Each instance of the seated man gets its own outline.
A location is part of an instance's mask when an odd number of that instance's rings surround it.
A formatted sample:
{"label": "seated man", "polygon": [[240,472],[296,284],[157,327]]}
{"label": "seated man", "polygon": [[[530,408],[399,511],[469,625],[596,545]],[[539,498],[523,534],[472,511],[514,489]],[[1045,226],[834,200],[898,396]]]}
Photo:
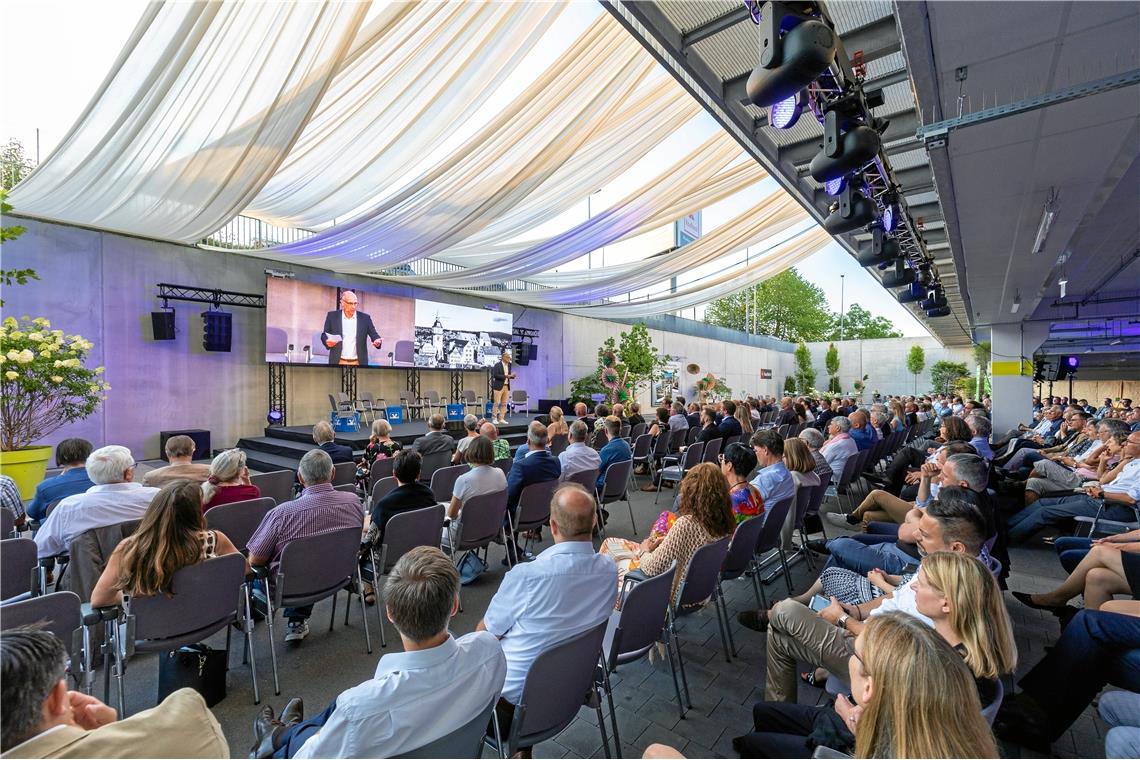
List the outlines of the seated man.
{"label": "seated man", "polygon": [[795,485],[790,473],[783,461],[784,441],[774,429],[763,429],[752,434],[749,442],[755,451],[760,469],[751,483],[760,491],[765,506],[769,511],[778,502],[785,499],[793,499],[795,495]]}
{"label": "seated man", "polygon": [[[821,666],[834,673],[843,673],[853,649],[854,637],[863,629],[865,617],[896,610],[917,617],[929,625],[933,622],[918,612],[914,583],[920,577],[916,574],[908,581],[897,587],[891,597],[884,596],[859,605],[841,605],[835,602],[818,614],[798,601],[787,599],[778,602],[771,610],[767,627],[767,664],[765,700],[795,702],[797,698],[797,662],[802,661]],[[940,551],[953,551],[977,557],[984,541],[985,522],[979,510],[970,503],[957,499],[950,489],[944,489],[943,498],[936,501],[924,512],[918,524],[917,539],[921,555]],[[751,621],[741,620],[746,626]]]}
{"label": "seated man", "polygon": [[857,410],[848,416],[852,427],[849,432],[850,437],[856,444],[858,451],[870,449],[878,439],[878,432],[870,422],[868,414],[862,410]]}
{"label": "seated man", "polygon": [[586,404],[582,402],[575,403],[574,412],[575,417],[584,422],[592,433],[596,420],[596,419],[588,414],[588,408]]}
{"label": "seated man", "polygon": [[831,418],[827,428],[830,438],[820,446],[820,452],[824,457],[833,474],[832,479],[836,484],[842,476],[847,460],[858,453],[858,447],[850,435],[851,423],[847,417],[836,415]]}
{"label": "seated man", "polygon": [[487,438],[492,442],[495,461],[511,458],[509,443],[504,439],[499,437],[499,431],[495,424],[491,422],[484,422],[480,427],[480,434]]}
{"label": "seated man", "polygon": [[716,413],[714,407],[706,405],[702,410],[699,416],[699,423],[700,429],[694,442],[700,442],[707,443],[716,438],[724,438],[720,428],[716,423]]}
{"label": "seated man", "polygon": [[81,438],[68,438],[57,444],[55,455],[57,465],[63,469],[60,474],[42,481],[37,485],[34,497],[27,509],[27,517],[38,521],[44,518],[48,506],[67,497],[85,492],[94,484],[87,475],[85,464],[92,451],[91,443]]}
{"label": "seated man", "polygon": [[694,401],[688,404],[686,417],[690,428],[695,427],[699,427],[701,424],[701,406],[698,402]]}
{"label": "seated man", "polygon": [[684,405],[679,401],[673,403],[671,409],[671,415],[668,419],[668,426],[671,431],[680,430],[687,430],[689,427],[688,419],[685,413]]}
{"label": "seated man", "polygon": [[210,474],[210,465],[206,463],[194,463],[195,444],[191,436],[179,435],[168,439],[163,449],[169,462],[167,466],[154,469],[144,474],[142,481],[143,485],[160,488],[173,480],[188,480],[199,483],[206,481]]}
{"label": "seated man", "polygon": [[1040,499],[1008,518],[1010,543],[1021,543],[1029,539],[1040,529],[1065,522],[1077,516],[1096,517],[1101,507],[1097,500],[1103,498],[1103,519],[1132,522],[1135,518],[1135,512],[1131,509],[1140,499],[1140,431],[1131,433],[1124,444],[1122,463],[1127,462],[1111,482],[1103,486],[1091,486],[1086,488],[1085,495],[1066,496]]}
{"label": "seated man", "polygon": [[422,463],[422,458],[418,452],[410,450],[401,450],[396,453],[393,464],[393,474],[397,483],[397,487],[375,502],[372,507],[369,537],[377,544],[383,543],[384,529],[389,519],[400,513],[435,505],[437,501],[431,489],[419,481]]}
{"label": "seated man", "polygon": [[610,416],[605,419],[605,433],[608,441],[599,452],[599,475],[596,482],[596,487],[600,492],[603,486],[606,469],[612,464],[632,460],[632,451],[628,442],[620,437],[621,429],[621,420],[615,416]]}
{"label": "seated man", "polygon": [[792,425],[798,424],[798,416],[794,409],[794,403],[792,398],[785,396],[780,400],[780,410],[775,422],[777,427],[785,424]]}
{"label": "seated man", "polygon": [[0,686],[4,713],[0,750],[5,758],[218,758],[230,756],[228,745],[220,726],[200,694],[189,688],[177,690],[155,707],[118,721],[116,711],[92,696],[68,689],[67,664],[70,656],[62,642],[50,632],[30,628],[6,630],[0,640]]}
{"label": "seated man", "polygon": [[448,624],[459,608],[459,575],[450,559],[435,547],[420,546],[402,556],[387,577],[384,590],[385,612],[400,636],[404,651],[382,656],[372,678],[339,694],[323,712],[304,721],[293,710],[289,726],[274,719],[272,706],[263,708],[255,723],[255,742],[250,757],[308,758],[391,757],[422,747],[452,732],[474,719],[502,691],[507,665],[499,640],[486,631],[469,633],[457,639],[448,632]]}
{"label": "seated man", "polygon": [[508,735],[515,706],[521,697],[526,676],[533,661],[551,646],[600,624],[612,614],[617,591],[617,570],[613,559],[594,551],[592,536],[596,522],[594,497],[578,484],[568,483],[559,488],[551,503],[550,529],[555,544],[539,554],[534,562],[517,565],[505,575],[476,630],[490,632],[500,639],[507,662],[507,673],[499,704],[500,732],[504,736]]}
{"label": "seated man", "polygon": [[1053,445],[1061,426],[1064,409],[1059,405],[1053,405],[1044,409],[1040,420],[1032,427],[1022,424],[1015,430],[1010,430],[1006,435],[994,442],[995,458],[1002,460],[1016,452],[1019,448],[1028,447],[1038,449]]}
{"label": "seated man", "polygon": [[735,401],[730,400],[726,400],[723,405],[724,415],[718,426],[721,437],[725,437],[742,435],[743,431],[740,422],[734,418],[737,410]]}
{"label": "seated man", "polygon": [[1040,449],[1022,448],[1004,462],[1003,469],[1014,475],[1029,476],[1034,463],[1052,455],[1075,456],[1082,454],[1094,444],[1095,435],[1089,435],[1090,429],[1086,427],[1086,415],[1078,411],[1067,411],[1065,415],[1063,425],[1056,439],[1055,445]]}
{"label": "seated man", "polygon": [[314,441],[320,449],[329,455],[334,464],[353,462],[352,448],[335,442],[335,433],[329,421],[321,420],[314,425],[312,436]]}
{"label": "seated man", "polygon": [[[331,532],[351,527],[363,529],[363,519],[359,499],[355,494],[336,491],[332,485],[334,467],[331,457],[322,450],[316,449],[306,453],[299,462],[298,477],[304,489],[297,498],[279,505],[267,513],[247,544],[249,564],[253,566],[269,566],[271,573],[275,574],[279,565],[282,551],[290,541]],[[308,618],[312,615],[312,604],[298,608],[287,608],[282,612],[288,623],[285,641],[299,642],[309,634]]]}
{"label": "seated man", "polygon": [[[1107,420],[1100,423],[1087,423],[1090,434],[1086,439],[1087,445],[1079,447],[1073,446],[1055,453],[1041,453],[1027,470],[1021,470],[1029,476],[1026,482],[1026,504],[1030,504],[1042,495],[1052,492],[1069,490],[1079,488],[1086,478],[1078,472],[1097,452],[1101,452],[1115,432],[1128,433],[1128,427],[1117,420]],[[1093,461],[1100,457],[1094,457]]]}
{"label": "seated man", "polygon": [[83,493],[64,498],[44,521],[35,536],[39,558],[45,558],[68,551],[73,540],[88,530],[142,518],[158,489],[144,486],[133,481],[136,464],[128,448],[113,445],[97,449],[87,458],[86,469],[89,478],[95,485]]}
{"label": "seated man", "polygon": [[565,480],[574,473],[592,470],[600,470],[600,464],[601,460],[599,452],[586,443],[589,431],[587,425],[579,419],[570,425],[568,439],[570,444],[558,457],[561,469],[560,480]]}
{"label": "seated man", "polygon": [[[510,518],[513,522],[517,516],[519,500],[523,490],[527,485],[559,479],[561,474],[560,460],[551,454],[547,447],[548,439],[546,426],[534,420],[528,427],[527,444],[524,454],[520,457],[516,456],[507,477],[507,507]],[[508,535],[507,550],[513,562],[504,557],[503,564],[508,565],[518,560],[515,537]],[[529,558],[529,551],[524,558]]]}
{"label": "seated man", "polygon": [[980,414],[969,414],[965,419],[971,434],[969,442],[974,448],[977,454],[989,462],[993,459],[994,454],[989,442],[989,437],[992,431],[992,425],[989,419]]}
{"label": "seated man", "polygon": [[445,421],[443,416],[437,413],[430,416],[428,423],[428,432],[423,436],[416,438],[410,448],[418,452],[425,457],[430,454],[443,452],[451,455],[457,447],[457,442],[449,433],[444,430]]}

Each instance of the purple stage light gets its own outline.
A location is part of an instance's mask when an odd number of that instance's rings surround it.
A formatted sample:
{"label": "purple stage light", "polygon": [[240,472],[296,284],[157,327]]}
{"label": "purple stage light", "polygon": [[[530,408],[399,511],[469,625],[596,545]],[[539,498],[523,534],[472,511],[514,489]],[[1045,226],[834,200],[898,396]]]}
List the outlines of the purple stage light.
{"label": "purple stage light", "polygon": [[798,92],[793,95],[777,102],[770,106],[769,121],[770,125],[779,129],[787,129],[793,127],[802,112],[803,102],[803,92]]}
{"label": "purple stage light", "polygon": [[896,221],[896,216],[893,204],[887,204],[884,210],[882,219],[884,230],[889,232],[894,230]]}
{"label": "purple stage light", "polygon": [[824,188],[826,193],[831,196],[838,196],[843,190],[846,185],[846,178],[842,177],[828,180],[824,183]]}
{"label": "purple stage light", "polygon": [[1070,370],[1079,368],[1079,357],[1075,356],[1067,356],[1066,359],[1066,364]]}

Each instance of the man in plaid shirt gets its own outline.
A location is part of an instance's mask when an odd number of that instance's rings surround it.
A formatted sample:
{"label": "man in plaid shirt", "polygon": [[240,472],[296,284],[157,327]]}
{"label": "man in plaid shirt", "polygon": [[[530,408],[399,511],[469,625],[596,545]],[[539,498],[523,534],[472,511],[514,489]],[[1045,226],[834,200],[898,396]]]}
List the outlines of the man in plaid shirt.
{"label": "man in plaid shirt", "polygon": [[[298,471],[298,477],[304,487],[302,494],[294,500],[283,503],[268,512],[248,543],[250,565],[269,565],[271,572],[276,572],[283,549],[292,540],[328,533],[350,527],[363,528],[363,513],[359,499],[355,494],[336,491],[332,485],[334,466],[331,458],[324,450],[316,449],[307,453],[301,460]],[[302,607],[284,609],[283,614],[289,623],[284,641],[302,641],[309,633],[307,620],[312,614],[312,604]]]}

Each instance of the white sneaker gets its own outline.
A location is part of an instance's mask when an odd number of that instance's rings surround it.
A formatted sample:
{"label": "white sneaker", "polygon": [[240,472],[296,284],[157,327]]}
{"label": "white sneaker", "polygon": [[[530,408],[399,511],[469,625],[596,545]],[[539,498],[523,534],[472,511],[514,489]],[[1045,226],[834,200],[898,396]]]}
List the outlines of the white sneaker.
{"label": "white sneaker", "polygon": [[847,529],[851,529],[853,526],[848,522],[846,514],[833,512],[824,513],[824,517],[830,522],[835,525]]}
{"label": "white sneaker", "polygon": [[502,419],[499,419],[494,421],[495,426],[496,425],[503,425],[507,424],[506,420]]}
{"label": "white sneaker", "polygon": [[301,641],[306,638],[309,633],[309,626],[307,620],[302,620],[288,623],[287,632],[284,638],[285,642],[290,642]]}

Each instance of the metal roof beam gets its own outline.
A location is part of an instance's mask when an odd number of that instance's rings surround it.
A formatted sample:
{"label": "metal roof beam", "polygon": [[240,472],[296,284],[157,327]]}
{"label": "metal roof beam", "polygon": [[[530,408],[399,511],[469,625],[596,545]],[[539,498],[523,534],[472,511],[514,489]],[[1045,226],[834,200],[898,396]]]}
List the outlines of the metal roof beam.
{"label": "metal roof beam", "polygon": [[686,51],[696,43],[709,38],[738,24],[748,19],[750,14],[747,8],[743,5],[736,9],[682,34],[681,41],[681,50]]}
{"label": "metal roof beam", "polygon": [[850,56],[854,57],[857,51],[862,51],[864,64],[886,57],[901,50],[901,42],[893,15],[889,15],[863,26],[850,31],[842,35],[843,46]]}

